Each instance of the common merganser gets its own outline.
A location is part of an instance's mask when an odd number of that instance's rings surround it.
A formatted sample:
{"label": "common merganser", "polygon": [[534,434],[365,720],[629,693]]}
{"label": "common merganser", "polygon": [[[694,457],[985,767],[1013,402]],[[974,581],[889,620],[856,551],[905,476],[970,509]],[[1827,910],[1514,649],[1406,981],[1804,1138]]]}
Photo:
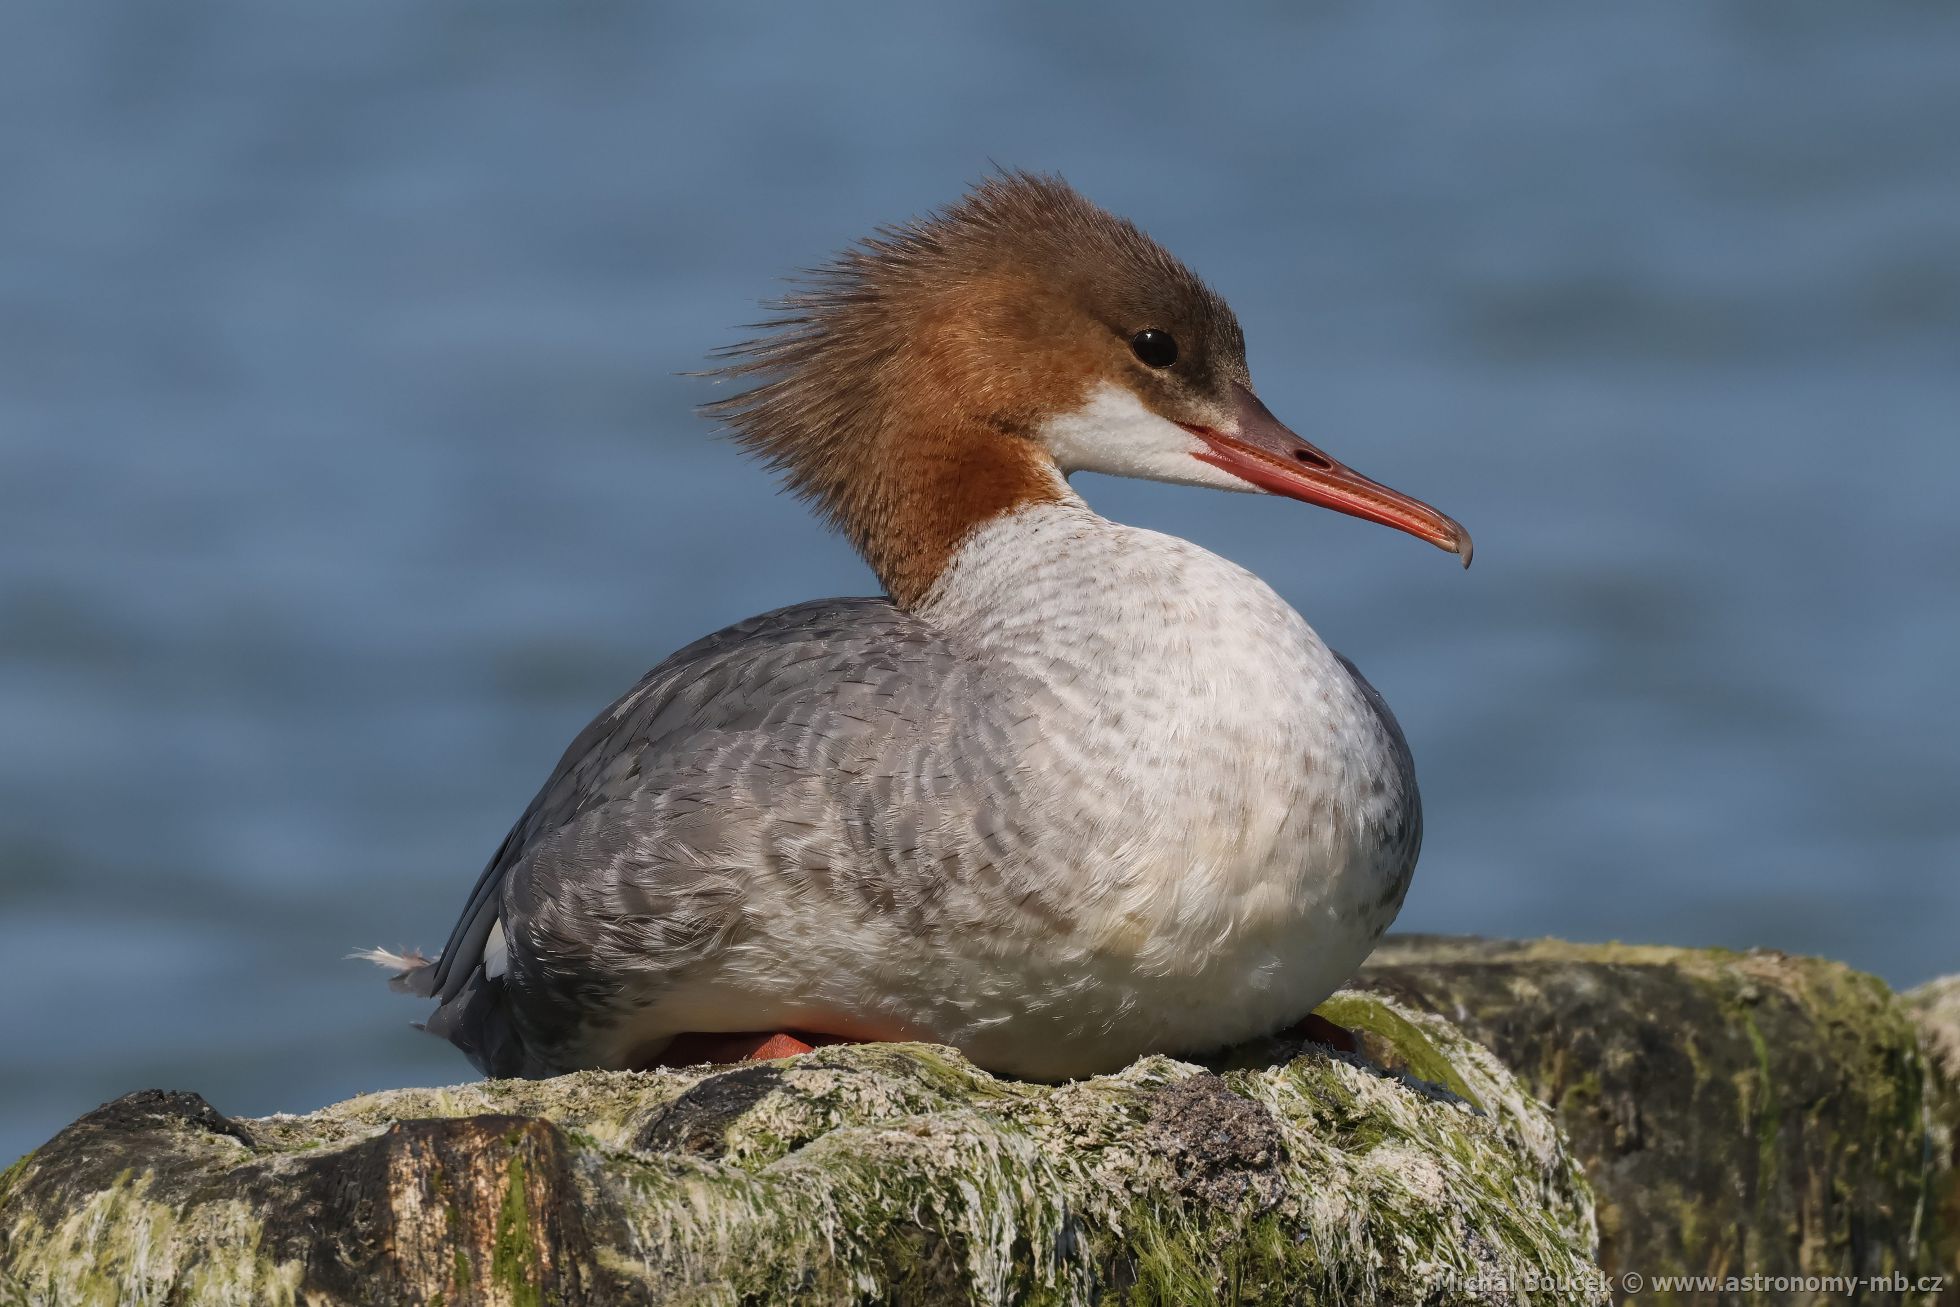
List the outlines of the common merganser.
{"label": "common merganser", "polygon": [[1225,301],[1139,228],[1096,207],[1058,178],[1007,172],[980,183],[951,208],[864,239],[779,302],[765,336],[729,350],[719,375],[753,385],[707,408],[860,550],[888,594],[807,602],[741,622],[684,648],[655,668],[578,736],[481,875],[439,958],[371,951],[404,990],[440,1001],[428,1025],[493,1077],[645,1066],[721,1048],[769,1057],[827,1040],[924,1040],[953,1046],[987,1070],[1050,1081],[1112,1070],[1147,1052],[1200,1053],[1297,1024],[1357,968],[1401,907],[1418,854],[1422,823],[1411,758],[1397,723],[1374,689],[1257,576],[1182,539],[1106,521],[1071,490],[1069,475],[1089,471],[1300,499],[1403,530],[1471,561],[1471,537],[1448,516],[1351,471],[1281,424],[1252,392],[1240,326]]}

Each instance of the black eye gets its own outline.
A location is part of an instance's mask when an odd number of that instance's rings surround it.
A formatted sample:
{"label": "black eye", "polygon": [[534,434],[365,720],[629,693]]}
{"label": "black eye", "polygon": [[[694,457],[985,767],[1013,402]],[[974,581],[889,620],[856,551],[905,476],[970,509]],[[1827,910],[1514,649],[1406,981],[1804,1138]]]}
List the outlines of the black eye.
{"label": "black eye", "polygon": [[1134,353],[1139,360],[1153,368],[1167,368],[1174,364],[1178,357],[1178,348],[1174,339],[1167,333],[1154,329],[1147,329],[1137,333],[1130,342]]}

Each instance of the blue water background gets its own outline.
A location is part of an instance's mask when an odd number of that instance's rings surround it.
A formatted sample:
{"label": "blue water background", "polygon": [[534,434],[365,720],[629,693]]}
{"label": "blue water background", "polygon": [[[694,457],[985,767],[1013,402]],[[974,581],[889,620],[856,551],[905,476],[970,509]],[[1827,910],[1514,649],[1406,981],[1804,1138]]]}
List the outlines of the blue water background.
{"label": "blue water background", "polygon": [[705,386],[679,375],[750,320],[777,278],[869,228],[951,198],[992,161],[1059,171],[1181,252],[1235,302],[1270,406],[1334,454],[1459,516],[1480,544],[1474,571],[1400,535],[1292,504],[1092,479],[1082,489],[1109,515],[1186,535],[1266,576],[1384,690],[1420,762],[1430,836],[1402,925],[1431,930],[1781,948],[1830,954],[1904,984],[1960,967],[1960,129],[1960,10],[1952,6],[1138,5],[665,7],[337,0],[317,5],[66,2],[14,4],[0,20],[0,960],[0,1162],[101,1100],[146,1085],[197,1088],[228,1113],[307,1109],[362,1089],[463,1079],[468,1070],[348,948],[439,943],[474,874],[573,732],[647,665],[701,632],[780,603],[871,588],[864,567],[690,414]]}

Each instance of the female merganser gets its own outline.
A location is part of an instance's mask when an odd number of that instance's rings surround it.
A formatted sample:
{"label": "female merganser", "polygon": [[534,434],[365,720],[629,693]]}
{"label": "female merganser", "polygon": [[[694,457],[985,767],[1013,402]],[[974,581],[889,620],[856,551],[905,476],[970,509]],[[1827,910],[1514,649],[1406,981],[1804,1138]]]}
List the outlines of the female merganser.
{"label": "female merganser", "polygon": [[1353,472],[1282,426],[1251,391],[1240,326],[1224,301],[1150,237],[1051,178],[1013,172],[983,182],[947,211],[867,238],[783,300],[766,336],[730,350],[720,374],[756,384],[708,407],[862,552],[889,595],[808,602],[744,621],[688,646],[658,666],[581,733],[488,864],[439,958],[373,952],[401,989],[440,1000],[428,1024],[494,1077],[639,1067],[732,1047],[771,1056],[825,1039],[938,1041],[995,1072],[1053,1080],[1113,1070],[1146,1052],[1200,1053],[1298,1023],[1357,968],[1400,908],[1417,857],[1422,823],[1411,758],[1396,722],[1372,687],[1258,577],[1181,539],[1104,520],[1066,480],[1080,470],[1291,497],[1401,529],[1471,560],[1470,536],[1450,517]]}

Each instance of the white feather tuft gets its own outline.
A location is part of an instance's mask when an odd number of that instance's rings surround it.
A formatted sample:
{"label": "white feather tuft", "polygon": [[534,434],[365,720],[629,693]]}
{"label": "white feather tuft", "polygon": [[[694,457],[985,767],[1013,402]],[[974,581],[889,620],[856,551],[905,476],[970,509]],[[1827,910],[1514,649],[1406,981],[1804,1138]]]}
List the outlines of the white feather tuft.
{"label": "white feather tuft", "polygon": [[433,993],[433,975],[436,959],[432,959],[417,951],[398,953],[380,948],[353,951],[348,957],[367,961],[392,972],[390,987],[397,991],[426,997]]}
{"label": "white feather tuft", "polygon": [[435,961],[415,950],[405,953],[397,953],[378,948],[356,950],[345,956],[351,959],[364,960],[388,970],[403,973],[430,965]]}

